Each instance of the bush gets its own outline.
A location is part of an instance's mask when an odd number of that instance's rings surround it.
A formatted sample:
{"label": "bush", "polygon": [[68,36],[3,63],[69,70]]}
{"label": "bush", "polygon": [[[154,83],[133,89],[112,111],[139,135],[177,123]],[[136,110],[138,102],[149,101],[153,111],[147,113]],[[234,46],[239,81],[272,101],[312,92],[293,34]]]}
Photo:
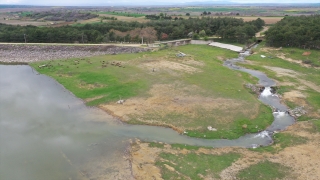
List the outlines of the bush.
{"label": "bush", "polygon": [[194,33],[192,39],[196,40],[200,39],[200,36],[196,33]]}

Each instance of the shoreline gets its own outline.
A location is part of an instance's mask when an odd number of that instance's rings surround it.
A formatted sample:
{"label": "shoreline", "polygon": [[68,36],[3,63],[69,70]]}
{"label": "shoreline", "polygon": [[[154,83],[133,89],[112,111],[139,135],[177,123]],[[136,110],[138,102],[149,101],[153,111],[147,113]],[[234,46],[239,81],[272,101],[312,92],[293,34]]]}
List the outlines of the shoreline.
{"label": "shoreline", "polygon": [[[119,116],[117,115],[112,111],[108,109],[104,108],[99,105],[100,106],[92,106],[98,108],[103,111],[120,121],[120,122],[125,123],[131,125],[141,125],[154,126],[159,127],[170,128],[175,131],[179,133],[179,134],[183,134],[184,130],[181,129],[172,125],[168,124],[164,124],[158,123],[154,124],[146,122],[140,124],[138,123],[129,123],[128,121],[124,120],[122,116]],[[85,104],[85,102],[82,98],[81,101],[82,99]],[[188,137],[190,137],[189,135]]]}

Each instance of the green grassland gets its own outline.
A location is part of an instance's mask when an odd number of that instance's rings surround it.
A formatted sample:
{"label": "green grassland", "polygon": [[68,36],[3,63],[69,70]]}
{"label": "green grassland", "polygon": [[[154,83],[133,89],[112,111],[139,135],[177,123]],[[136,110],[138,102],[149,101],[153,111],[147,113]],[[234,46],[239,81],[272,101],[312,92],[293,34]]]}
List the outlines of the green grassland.
{"label": "green grassland", "polygon": [[127,78],[133,73],[139,72],[138,68],[133,67],[119,68],[121,67],[107,68],[102,67],[102,61],[115,61],[122,60],[124,63],[126,59],[137,58],[141,54],[125,54],[123,55],[106,57],[102,56],[80,60],[79,58],[64,60],[51,61],[46,63],[47,67],[41,69],[37,66],[44,64],[43,62],[32,64],[40,73],[46,74],[54,78],[72,92],[78,97],[84,99],[103,95],[104,97],[88,103],[87,105],[92,106],[107,102],[113,101],[120,98],[118,97],[126,98],[138,95],[142,91],[146,90],[148,88],[148,84],[146,80],[141,80],[137,78],[133,79]]}
{"label": "green grassland", "polygon": [[145,16],[145,14],[133,13],[128,12],[124,12],[112,11],[113,12],[109,11],[104,11],[106,12],[98,12],[98,14],[104,14],[113,15],[120,16],[135,17],[141,17]]}
{"label": "green grassland", "polygon": [[[257,82],[257,80],[246,74],[231,70],[223,66],[222,61],[217,58],[229,58],[236,57],[237,53],[226,50],[203,45],[188,45],[175,48],[162,50],[155,52],[148,52],[136,54],[128,54],[110,55],[87,58],[80,60],[79,58],[64,60],[58,60],[47,62],[39,62],[31,64],[35,69],[41,73],[52,77],[81,99],[94,99],[87,102],[87,106],[95,106],[107,103],[113,103],[121,98],[126,99],[133,97],[149,97],[148,91],[155,84],[180,84],[176,87],[183,89],[194,85],[202,90],[196,91],[189,90],[185,92],[192,96],[198,96],[212,98],[225,98],[244,105],[236,109],[231,110],[229,109],[211,111],[205,110],[200,106],[191,110],[194,112],[192,116],[187,116],[182,113],[169,112],[164,116],[155,111],[150,111],[140,116],[132,115],[129,123],[136,124],[144,124],[144,122],[138,121],[138,117],[145,119],[153,119],[163,123],[170,123],[176,126],[184,127],[189,132],[189,136],[208,138],[237,138],[247,133],[256,132],[265,128],[270,125],[273,119],[271,109],[258,101],[256,95],[251,94],[248,90],[244,88],[243,84],[247,82]],[[178,51],[185,52],[196,61],[203,62],[204,66],[192,65],[202,71],[192,74],[181,71],[160,71],[152,74],[151,69],[141,68],[141,64],[154,61],[161,59],[168,61],[179,62],[183,63],[183,58],[177,58],[175,55]],[[225,116],[230,116],[234,118],[230,124],[220,120]],[[206,129],[208,125],[218,128],[220,131],[213,132]],[[124,65],[120,67],[110,65],[113,62],[120,62]],[[252,107],[257,107],[258,112],[252,111]],[[38,67],[44,64],[48,65],[42,69]],[[252,117],[248,111],[258,115]],[[248,128],[243,128],[244,124]]]}
{"label": "green grassland", "polygon": [[[161,153],[156,163],[157,166],[161,168],[162,178],[169,180],[180,179],[194,179],[192,180],[202,179],[208,175],[215,178],[219,178],[219,173],[224,169],[228,167],[240,157],[240,155],[235,153],[228,153],[220,155],[211,155],[203,154],[189,153],[185,155],[181,154]],[[174,167],[175,171],[168,170],[167,166]]]}
{"label": "green grassland", "polygon": [[291,170],[291,169],[287,167],[277,163],[275,163],[268,161],[265,161],[258,163],[240,171],[240,173],[236,176],[241,180],[245,180],[262,179],[266,180],[281,179],[285,178],[285,177]]}

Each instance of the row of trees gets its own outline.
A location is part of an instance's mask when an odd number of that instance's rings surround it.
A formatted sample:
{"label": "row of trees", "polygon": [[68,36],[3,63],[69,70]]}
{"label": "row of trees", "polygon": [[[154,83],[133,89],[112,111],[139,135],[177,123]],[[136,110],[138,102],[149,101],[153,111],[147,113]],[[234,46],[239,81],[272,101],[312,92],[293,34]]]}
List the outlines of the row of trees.
{"label": "row of trees", "polygon": [[[76,42],[91,43],[96,43],[114,41],[120,41],[135,42],[139,41],[144,37],[148,36],[148,32],[152,33],[152,37],[149,41],[160,40],[169,40],[174,39],[187,38],[189,33],[197,34],[204,31],[206,36],[218,35],[225,39],[228,39],[236,42],[244,42],[254,36],[256,32],[260,30],[264,24],[264,20],[259,19],[245,23],[242,19],[230,18],[229,17],[219,18],[204,17],[202,18],[196,18],[184,19],[177,21],[170,21],[166,20],[152,21],[146,23],[113,21],[102,23],[92,24],[88,24],[76,26],[48,27],[22,26],[16,26],[0,24],[0,42],[26,42],[51,42],[72,43]],[[150,28],[155,29],[134,35],[132,33],[133,30],[140,32],[136,29],[145,29]],[[122,32],[123,33],[111,33],[117,31]]]}
{"label": "row of trees", "polygon": [[25,16],[36,20],[44,18],[43,19],[51,21],[66,21],[68,22],[78,20],[85,20],[95,18],[99,16],[97,14],[87,13],[83,13],[76,11],[46,11],[42,12],[35,12],[27,14]]}
{"label": "row of trees", "polygon": [[287,16],[273,26],[266,32],[266,36],[267,44],[271,46],[279,47],[285,46],[305,48],[320,49],[320,15],[314,15],[310,16],[306,16],[294,17]]}
{"label": "row of trees", "polygon": [[235,42],[239,42],[243,43],[247,40],[255,36],[255,33],[259,31],[265,24],[265,22],[259,18],[256,20],[248,22],[244,22],[243,19],[232,18],[228,17],[217,18],[207,17],[201,18],[191,18],[183,20],[175,21],[152,21],[147,23],[147,27],[148,26],[154,27],[157,32],[158,39],[163,40],[160,35],[164,33],[168,35],[168,39],[177,39],[184,38],[188,37],[188,34],[193,33],[193,35],[199,34],[200,31],[204,30],[207,36],[217,35],[224,39],[227,39]]}

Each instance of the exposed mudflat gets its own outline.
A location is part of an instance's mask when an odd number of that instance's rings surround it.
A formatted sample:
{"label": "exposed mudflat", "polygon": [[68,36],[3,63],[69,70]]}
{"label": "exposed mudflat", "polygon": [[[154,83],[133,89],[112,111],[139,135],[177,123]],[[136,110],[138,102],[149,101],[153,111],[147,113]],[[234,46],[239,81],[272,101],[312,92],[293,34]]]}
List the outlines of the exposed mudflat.
{"label": "exposed mudflat", "polygon": [[123,46],[101,45],[36,45],[4,44],[0,44],[0,62],[11,63],[19,62],[22,63],[27,63],[46,60],[64,59],[71,58],[75,58],[95,56],[101,55],[112,54],[135,53],[142,52],[150,50],[146,48]]}

